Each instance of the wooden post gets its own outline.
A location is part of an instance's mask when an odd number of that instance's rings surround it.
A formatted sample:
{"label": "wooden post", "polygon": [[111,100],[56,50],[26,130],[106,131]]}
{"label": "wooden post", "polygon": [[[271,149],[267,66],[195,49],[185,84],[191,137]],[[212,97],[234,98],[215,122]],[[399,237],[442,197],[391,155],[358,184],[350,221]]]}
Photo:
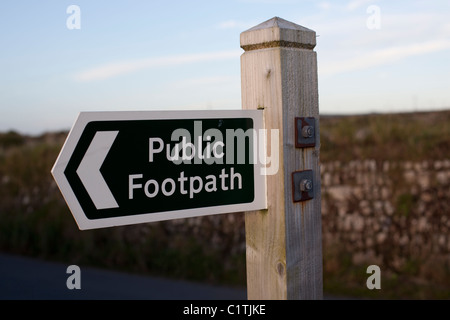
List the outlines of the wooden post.
{"label": "wooden post", "polygon": [[[268,138],[270,142],[271,129],[279,129],[279,150],[272,150],[269,144],[267,153],[279,152],[279,169],[277,173],[267,177],[268,210],[245,212],[247,275],[247,290],[249,299],[323,299],[322,263],[321,206],[319,152],[320,148],[319,135],[318,88],[317,79],[317,58],[313,49],[316,43],[316,35],[313,31],[280,18],[275,17],[240,34],[240,43],[245,52],[241,57],[241,74],[242,104],[244,109],[263,109]],[[299,202],[293,201],[293,171],[313,170],[313,199]],[[315,147],[296,148],[295,117],[315,117]]]}

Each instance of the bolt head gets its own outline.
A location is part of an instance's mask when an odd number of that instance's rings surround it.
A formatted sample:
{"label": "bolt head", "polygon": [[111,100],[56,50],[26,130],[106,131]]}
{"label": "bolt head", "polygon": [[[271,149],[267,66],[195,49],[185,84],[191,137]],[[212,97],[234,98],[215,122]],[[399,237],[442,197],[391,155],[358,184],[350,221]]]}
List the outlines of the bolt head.
{"label": "bolt head", "polygon": [[312,181],[308,179],[305,179],[300,182],[300,190],[303,191],[303,192],[312,190],[313,186],[313,185]]}
{"label": "bolt head", "polygon": [[314,128],[311,126],[304,126],[302,129],[302,136],[305,138],[311,138],[313,136],[314,132]]}

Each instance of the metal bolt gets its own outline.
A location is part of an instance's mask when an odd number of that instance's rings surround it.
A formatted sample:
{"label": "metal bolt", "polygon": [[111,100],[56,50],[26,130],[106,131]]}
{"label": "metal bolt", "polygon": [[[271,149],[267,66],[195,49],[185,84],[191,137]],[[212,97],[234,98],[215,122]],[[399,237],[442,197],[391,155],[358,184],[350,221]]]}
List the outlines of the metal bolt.
{"label": "metal bolt", "polygon": [[311,138],[313,136],[314,132],[314,128],[311,126],[304,126],[302,129],[302,136],[305,138]]}
{"label": "metal bolt", "polygon": [[300,189],[303,193],[304,192],[312,190],[313,186],[313,185],[312,181],[308,179],[303,179],[305,180],[301,180],[300,185]]}

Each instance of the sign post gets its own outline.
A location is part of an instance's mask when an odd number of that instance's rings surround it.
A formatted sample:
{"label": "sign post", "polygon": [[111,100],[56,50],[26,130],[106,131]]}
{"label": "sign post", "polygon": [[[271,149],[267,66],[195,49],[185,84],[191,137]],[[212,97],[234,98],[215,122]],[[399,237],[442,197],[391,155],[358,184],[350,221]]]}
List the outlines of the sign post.
{"label": "sign post", "polygon": [[[317,72],[316,54],[313,50],[316,43],[316,33],[311,30],[276,17],[241,33],[241,47],[246,51],[241,57],[242,104],[244,109],[264,109],[264,120],[268,135],[272,129],[279,129],[279,153],[280,165],[277,174],[267,175],[268,210],[247,212],[245,218],[246,233],[247,289],[249,299],[323,299],[322,264],[321,205],[319,155],[320,150]],[[273,145],[267,147],[270,153],[278,152]]]}
{"label": "sign post", "polygon": [[79,115],[52,170],[55,179],[80,229],[89,229],[139,223],[266,208],[266,199],[264,169],[258,159],[258,139],[264,139],[261,111],[230,110],[225,111],[127,112],[84,112]]}
{"label": "sign post", "polygon": [[245,51],[241,58],[242,110],[214,111],[138,112],[84,112],[79,115],[52,170],[53,175],[80,229],[89,229],[232,212],[245,212],[248,299],[323,299],[322,260],[321,201],[319,155],[320,150],[317,69],[315,31],[276,17],[241,33],[241,46]]}

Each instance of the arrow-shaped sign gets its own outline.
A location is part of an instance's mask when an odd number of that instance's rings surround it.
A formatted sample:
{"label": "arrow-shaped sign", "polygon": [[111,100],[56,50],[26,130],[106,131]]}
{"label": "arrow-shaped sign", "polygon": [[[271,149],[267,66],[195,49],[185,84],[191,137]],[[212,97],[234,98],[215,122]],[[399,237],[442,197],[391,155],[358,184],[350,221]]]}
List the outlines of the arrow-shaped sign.
{"label": "arrow-shaped sign", "polygon": [[132,112],[86,112],[80,113],[51,171],[80,229],[89,229],[231,212],[239,212],[266,208],[265,179],[261,164],[255,160],[257,131],[263,129],[262,112],[246,110],[221,111]]}

